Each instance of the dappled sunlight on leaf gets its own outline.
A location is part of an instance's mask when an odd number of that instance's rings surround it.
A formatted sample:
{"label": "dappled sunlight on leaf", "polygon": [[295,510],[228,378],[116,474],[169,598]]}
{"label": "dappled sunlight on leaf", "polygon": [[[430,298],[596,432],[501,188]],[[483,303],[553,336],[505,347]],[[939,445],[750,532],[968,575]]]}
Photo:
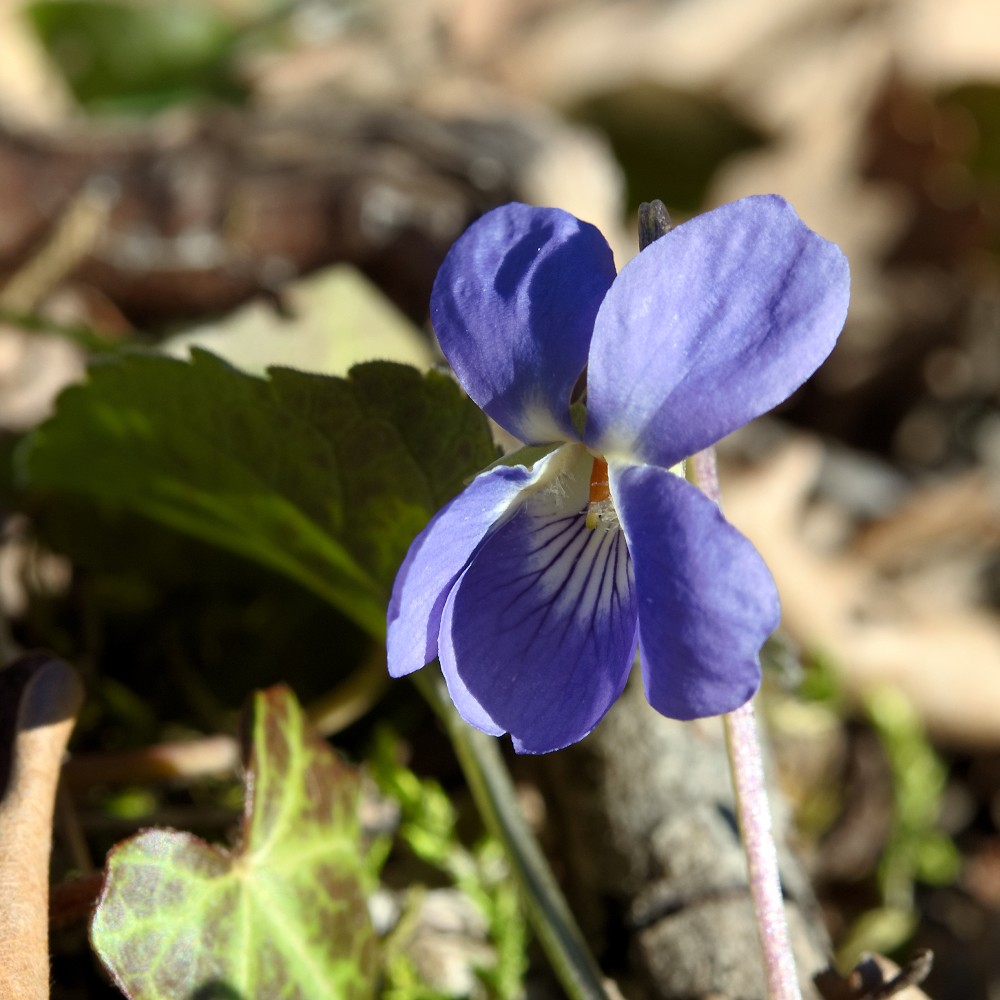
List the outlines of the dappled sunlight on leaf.
{"label": "dappled sunlight on leaf", "polygon": [[32,488],[82,494],[136,512],[260,562],[291,577],[323,597],[377,637],[384,629],[384,608],[389,585],[409,542],[439,504],[459,490],[465,478],[496,457],[484,418],[448,378],[385,362],[356,367],[347,379],[273,368],[267,380],[245,375],[200,349],[190,363],[147,355],[131,355],[93,367],[87,384],[69,389],[59,400],[56,416],[31,436],[23,453],[23,469]]}

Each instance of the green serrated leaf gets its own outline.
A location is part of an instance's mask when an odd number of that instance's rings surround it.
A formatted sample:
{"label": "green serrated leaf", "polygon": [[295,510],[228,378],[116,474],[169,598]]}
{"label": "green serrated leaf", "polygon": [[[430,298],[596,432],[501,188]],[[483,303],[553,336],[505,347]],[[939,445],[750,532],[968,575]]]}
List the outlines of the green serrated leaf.
{"label": "green serrated leaf", "polygon": [[425,376],[406,366],[379,361],[355,367],[346,379],[273,368],[266,380],[241,373],[207,352],[195,349],[190,362],[139,353],[101,361],[91,369],[87,384],[70,388],[60,397],[55,415],[29,437],[19,457],[22,474],[31,489],[77,493],[139,513],[284,572],[334,605],[375,636],[383,634],[385,605],[392,579],[410,541],[441,503],[460,489],[464,479],[495,456],[485,419],[451,380],[433,373]]}
{"label": "green serrated leaf", "polygon": [[213,846],[190,834],[160,829],[148,830],[116,846],[109,854],[104,888],[91,924],[91,943],[120,988],[133,1000],[175,1000],[182,997],[366,998],[375,994],[376,942],[361,889],[366,865],[361,855],[357,772],[338,760],[326,744],[306,729],[303,713],[288,689],[275,688],[255,695],[247,727],[250,750],[246,764],[246,798],[242,842],[232,851]]}
{"label": "green serrated leaf", "polygon": [[429,487],[432,510],[436,509],[458,492],[469,478],[494,460],[497,453],[482,412],[461,393],[451,378],[435,371],[428,372],[421,381],[413,369],[403,365],[374,362],[355,366],[349,374],[362,408],[373,419],[379,418],[388,421],[399,433],[405,447],[418,463]]}

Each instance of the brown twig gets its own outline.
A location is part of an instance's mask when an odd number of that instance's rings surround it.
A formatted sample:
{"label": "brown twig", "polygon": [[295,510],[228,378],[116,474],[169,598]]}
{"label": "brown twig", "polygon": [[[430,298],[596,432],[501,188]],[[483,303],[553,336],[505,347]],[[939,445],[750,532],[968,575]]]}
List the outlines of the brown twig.
{"label": "brown twig", "polygon": [[235,772],[240,760],[238,740],[228,736],[212,736],[183,741],[125,750],[78,755],[67,762],[64,768],[65,780],[70,788],[85,788],[97,785],[136,785],[180,779],[189,780],[202,777],[212,777]]}
{"label": "brown twig", "polygon": [[86,183],[72,199],[57,224],[40,249],[10,277],[0,292],[0,305],[6,310],[28,313],[32,311],[46,294],[81,264],[93,251],[108,221],[115,197],[115,184],[109,180],[96,177]]}
{"label": "brown twig", "polygon": [[928,949],[919,949],[902,969],[880,955],[871,954],[864,957],[846,977],[831,968],[817,975],[814,980],[817,990],[825,1000],[888,1000],[895,997],[901,1000],[927,1000],[927,995],[918,988],[930,972],[933,962],[933,953]]}

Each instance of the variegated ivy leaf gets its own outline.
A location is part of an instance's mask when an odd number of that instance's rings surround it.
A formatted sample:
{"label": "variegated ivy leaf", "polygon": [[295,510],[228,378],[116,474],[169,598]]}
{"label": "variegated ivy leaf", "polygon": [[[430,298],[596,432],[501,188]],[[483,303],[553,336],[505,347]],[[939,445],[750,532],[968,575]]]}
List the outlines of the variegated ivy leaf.
{"label": "variegated ivy leaf", "polygon": [[178,1000],[182,998],[339,998],[359,1000],[373,995],[376,976],[376,944],[362,889],[364,865],[360,836],[357,775],[316,735],[308,731],[302,711],[289,690],[279,687],[254,695],[247,721],[246,800],[241,840],[232,850],[211,845],[191,834],[164,829],[147,830],[114,847],[108,857],[105,885],[91,924],[92,945],[121,990],[133,1000]]}

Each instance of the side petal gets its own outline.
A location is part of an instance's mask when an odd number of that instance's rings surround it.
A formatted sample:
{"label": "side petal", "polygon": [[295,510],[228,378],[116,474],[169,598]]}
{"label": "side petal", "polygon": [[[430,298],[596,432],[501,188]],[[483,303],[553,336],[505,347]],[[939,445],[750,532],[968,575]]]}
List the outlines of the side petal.
{"label": "side petal", "polygon": [[779,600],[770,572],[750,542],[724,519],[717,506],[686,481],[660,468],[613,464],[610,468],[611,490],[632,555],[638,596],[640,658],[648,701],[658,711],[671,718],[689,719],[725,713],[747,702],[760,684],[759,649],[780,621]]}
{"label": "side petal", "polygon": [[533,445],[577,438],[569,417],[570,394],[585,365],[599,305],[616,276],[612,252],[598,229],[560,210],[513,203],[491,211],[471,225],[450,250],[436,277],[431,298],[431,320],[442,350],[468,394],[490,417],[519,439]]}
{"label": "side petal", "polygon": [[[501,736],[507,731],[495,722],[466,685],[460,674],[453,669],[452,658],[445,654],[441,658],[442,671],[450,697],[463,721],[491,736]],[[448,601],[444,610],[444,628],[450,633],[452,626],[452,612],[453,602]],[[461,584],[462,577],[460,577],[451,593]]]}
{"label": "side petal", "polygon": [[[439,656],[460,713],[470,722],[483,728],[476,713],[484,713],[493,726],[511,733],[517,752],[543,753],[564,747],[585,737],[621,695],[636,649],[635,589],[624,535],[617,529],[586,529],[584,512],[563,514],[535,511],[528,504],[486,541],[448,597],[442,621]],[[456,687],[471,699],[471,709],[454,695]]]}
{"label": "side petal", "polygon": [[755,196],[729,204],[685,223],[648,247],[623,269],[599,310],[589,357],[587,443],[603,453],[668,468],[784,401],[828,356],[845,321],[849,295],[849,267],[841,250],[806,227],[788,203],[776,196]]}
{"label": "side petal", "polygon": [[523,489],[536,481],[543,472],[546,464],[543,459],[530,471],[523,467],[498,466],[480,475],[436,514],[412,543],[395,579],[387,614],[387,659],[390,676],[399,677],[419,669],[438,655],[438,636],[444,603],[452,586],[482,541],[503,517]]}

